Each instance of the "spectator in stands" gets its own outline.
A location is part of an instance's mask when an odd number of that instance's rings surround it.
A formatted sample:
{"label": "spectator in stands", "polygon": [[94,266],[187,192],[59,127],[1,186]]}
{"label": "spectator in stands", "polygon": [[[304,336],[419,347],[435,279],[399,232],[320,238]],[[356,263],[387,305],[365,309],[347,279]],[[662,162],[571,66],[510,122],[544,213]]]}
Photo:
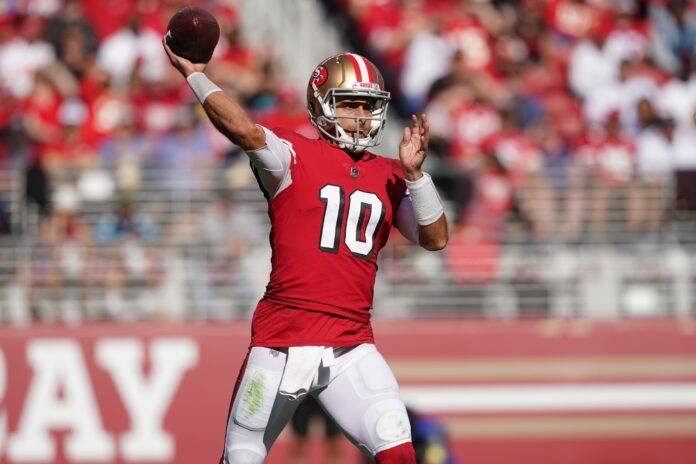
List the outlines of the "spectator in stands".
{"label": "spectator in stands", "polygon": [[86,168],[95,166],[98,161],[97,153],[91,135],[88,130],[87,123],[89,118],[88,109],[83,101],[78,99],[67,99],[60,104],[57,110],[57,121],[60,125],[57,138],[51,143],[45,145],[42,150],[42,159],[50,175],[57,178],[68,178],[74,173]]}
{"label": "spectator in stands", "polygon": [[492,39],[491,35],[499,32],[500,24],[500,16],[496,9],[484,4],[475,5],[468,2],[459,2],[458,7],[445,15],[443,27],[443,36],[451,43],[454,48],[462,53],[464,61],[470,72],[483,75],[494,74],[494,51],[492,47]]}
{"label": "spectator in stands", "polygon": [[[28,97],[34,87],[34,80],[36,72],[45,69],[55,61],[55,53],[50,44],[42,40],[43,20],[38,17],[30,16],[23,18],[17,16],[16,21],[18,32],[13,38],[0,40],[0,86],[6,87],[16,99],[23,99]],[[0,28],[7,28],[5,33],[12,35],[13,28],[9,24],[0,25]]]}
{"label": "spectator in stands", "polygon": [[192,107],[181,107],[176,114],[174,130],[163,138],[157,148],[154,162],[156,167],[163,170],[164,180],[164,187],[178,197],[189,197],[203,192],[206,187],[210,187],[211,177],[208,172],[220,161],[212,149],[211,143],[206,133]]}
{"label": "spectator in stands", "polygon": [[[445,251],[444,261],[453,282],[462,287],[472,286],[476,287],[493,282],[498,278],[501,250],[500,246],[505,231],[506,221],[514,207],[514,188],[505,169],[495,156],[486,156],[481,158],[481,165],[475,180],[472,200],[463,213],[463,217],[460,222],[450,233],[450,244]],[[459,308],[464,311],[480,309],[481,300],[473,298]]]}
{"label": "spectator in stands", "polygon": [[696,73],[694,69],[693,57],[683,57],[679,72],[663,85],[655,97],[656,105],[662,110],[669,111],[679,125],[691,125],[693,108],[696,107]]}
{"label": "spectator in stands", "polygon": [[61,133],[60,124],[58,118],[58,110],[61,103],[62,97],[48,76],[42,72],[36,74],[32,90],[23,103],[22,122],[23,128],[28,140],[40,148],[49,144],[56,143],[60,137]]}
{"label": "spectator in stands", "polygon": [[90,258],[86,245],[91,242],[91,232],[79,214],[81,200],[75,186],[67,181],[56,186],[52,196],[53,211],[40,225],[39,245],[45,245],[44,253],[37,253],[28,277],[30,288],[39,287],[41,295],[34,295],[29,298],[36,298],[34,309],[43,320],[81,320],[84,316],[81,303],[85,289],[83,283],[87,281]]}
{"label": "spectator in stands", "polygon": [[[425,110],[431,122],[431,140],[430,145],[436,157],[432,157],[431,162],[437,162],[442,168],[433,171],[433,176],[437,181],[444,194],[449,198],[453,200],[457,210],[454,215],[455,219],[461,217],[461,210],[468,201],[471,183],[471,174],[464,169],[456,165],[450,155],[452,130],[453,126],[451,116],[454,109],[459,103],[461,98],[459,94],[466,92],[466,88],[454,84],[451,69],[448,75],[436,81],[431,88],[429,95],[429,101]],[[444,175],[437,175],[440,171]]]}
{"label": "spectator in stands", "polygon": [[94,56],[87,42],[90,38],[85,31],[79,27],[75,26],[70,26],[61,37],[61,42],[59,46],[60,53],[59,58],[62,64],[77,81],[81,80],[87,73],[94,60]]}
{"label": "spectator in stands", "polygon": [[[210,248],[211,252],[205,268],[200,270],[198,278],[212,304],[205,311],[207,315],[225,316],[229,317],[230,311],[236,315],[244,314],[249,309],[240,306],[241,301],[234,300],[234,294],[245,297],[254,291],[253,284],[246,272],[240,272],[245,266],[245,257],[264,234],[264,229],[258,216],[245,205],[237,205],[232,191],[219,190],[214,200],[206,209],[198,220],[201,229],[193,232],[195,236]],[[217,307],[224,307],[224,313],[217,311]],[[232,290],[233,296],[229,294]],[[215,304],[220,301],[220,305]]]}
{"label": "spectator in stands", "polygon": [[619,72],[619,64],[605,45],[612,26],[605,22],[594,22],[587,28],[587,32],[583,37],[574,47],[570,56],[568,71],[568,80],[569,86],[575,94],[581,98],[587,98],[592,90],[612,83],[617,79]]}
{"label": "spectator in stands", "polygon": [[677,126],[675,134],[675,150],[673,162],[674,169],[678,172],[681,171],[696,171],[696,150],[693,149],[696,147],[696,106],[695,104],[690,123]]}
{"label": "spectator in stands", "polygon": [[643,130],[638,136],[636,141],[637,155],[637,177],[636,182],[632,189],[632,201],[637,202],[629,208],[629,226],[633,232],[655,234],[660,233],[664,222],[667,205],[666,199],[669,183],[672,177],[673,162],[675,155],[675,142],[674,138],[675,122],[671,116],[666,115],[655,119],[654,123]]}
{"label": "spectator in stands", "polygon": [[637,116],[636,112],[637,104],[640,99],[653,97],[658,91],[657,85],[652,78],[641,73],[639,63],[626,60],[619,65],[619,72],[616,80],[610,82],[598,83],[586,93],[584,105],[584,114],[589,126],[596,127],[604,121],[609,113],[615,110],[619,110],[619,117],[623,128],[631,134],[635,134],[635,130]]}
{"label": "spectator in stands", "polygon": [[419,30],[413,31],[414,36],[405,50],[403,69],[401,75],[400,87],[404,101],[404,111],[415,114],[419,113],[423,107],[432,84],[438,79],[446,75],[450,67],[451,58],[454,48],[442,34],[442,21],[430,20],[423,20],[418,24]]}
{"label": "spectator in stands", "polygon": [[12,232],[12,219],[8,210],[8,202],[4,199],[0,199],[0,235],[10,235]]}
{"label": "spectator in stands", "polygon": [[[83,56],[93,56],[96,52],[99,45],[93,26],[86,18],[81,0],[64,0],[61,8],[58,13],[48,18],[45,31],[45,37],[54,47],[57,55],[59,59],[66,61],[66,55],[73,54]],[[66,46],[73,46],[68,42],[66,42],[66,37],[79,38],[74,44],[82,49],[72,51],[66,50]],[[72,58],[67,58],[67,61],[72,61]]]}
{"label": "spectator in stands", "polygon": [[98,221],[96,225],[94,234],[97,242],[104,244],[112,243],[126,240],[134,238],[139,241],[146,242],[156,239],[159,234],[158,226],[151,217],[147,214],[137,211],[137,204],[134,199],[128,196],[123,196],[116,203],[116,207],[113,213],[102,216]]}
{"label": "spectator in stands", "polygon": [[50,211],[50,180],[46,171],[35,150],[29,152],[28,160],[24,175],[24,199],[29,217],[36,217],[41,220],[48,215]]}
{"label": "spectator in stands", "polygon": [[22,267],[21,280],[25,288],[28,301],[29,311],[31,318],[40,321],[49,321],[55,319],[54,310],[51,302],[56,300],[60,277],[54,257],[54,241],[51,220],[41,220],[37,231],[30,261],[21,263]]}
{"label": "spectator in stands", "polygon": [[154,308],[152,300],[154,290],[159,282],[159,275],[157,271],[158,259],[154,250],[147,245],[159,237],[159,228],[151,216],[138,210],[135,199],[124,195],[116,203],[115,211],[100,218],[95,226],[94,235],[97,242],[101,246],[96,252],[100,254],[99,267],[90,277],[93,286],[104,286],[103,316],[116,319],[122,319],[134,316],[141,317],[147,316]]}
{"label": "spectator in stands", "polygon": [[101,166],[115,172],[116,182],[119,188],[123,191],[131,193],[137,192],[141,187],[142,169],[152,167],[155,148],[155,141],[145,133],[136,130],[134,113],[132,107],[110,108],[121,113],[115,116],[119,119],[114,121],[115,127],[111,135],[102,142],[100,149]]}
{"label": "spectator in stands", "polygon": [[249,245],[257,241],[263,230],[258,217],[252,210],[242,205],[235,205],[234,191],[219,190],[214,200],[204,212],[200,221],[202,229],[197,235],[201,237],[204,242],[220,249],[221,254],[227,255],[226,260],[231,262],[236,261]]}
{"label": "spectator in stands", "polygon": [[[696,210],[696,152],[693,147],[696,147],[696,106],[692,115],[691,124],[678,126],[675,133],[673,167],[675,172],[675,184],[676,198],[675,205],[677,212],[681,214],[685,212],[693,214]],[[691,230],[693,230],[693,216],[692,219]]]}
{"label": "spectator in stands", "polygon": [[590,166],[592,178],[592,190],[590,194],[591,199],[589,205],[590,234],[592,238],[600,240],[618,236],[621,231],[615,229],[615,225],[620,218],[614,212],[628,211],[630,205],[627,194],[627,188],[635,177],[636,161],[636,150],[634,141],[623,134],[620,121],[620,114],[618,110],[614,110],[606,118],[603,132],[584,149],[582,156],[586,156]]}
{"label": "spectator in stands", "polygon": [[555,40],[563,40],[571,42],[583,39],[601,22],[602,16],[601,5],[594,2],[589,2],[582,0],[552,0],[547,2],[546,7],[546,19],[551,32],[555,35]]}
{"label": "spectator in stands", "polygon": [[696,16],[691,8],[691,3],[687,0],[668,0],[663,4],[656,2],[651,2],[651,8],[652,44],[653,58],[658,65],[670,73],[677,75],[682,73],[684,58],[691,62],[696,56]]}
{"label": "spectator in stands", "polygon": [[405,49],[413,36],[414,31],[418,31],[424,19],[423,7],[426,2],[422,0],[392,0],[384,1],[358,0],[351,0],[348,4],[349,10],[358,22],[358,32],[361,40],[382,58],[383,67],[387,70],[387,74],[401,68]]}
{"label": "spectator in stands", "polygon": [[451,110],[451,117],[453,118],[452,141],[450,156],[453,162],[468,169],[476,169],[480,164],[480,160],[484,153],[483,143],[501,129],[502,122],[500,114],[490,100],[478,93],[470,99],[461,98],[458,105]]}
{"label": "spectator in stands", "polygon": [[246,101],[258,92],[262,82],[261,75],[264,67],[270,58],[268,50],[258,47],[253,47],[243,41],[237,13],[233,8],[223,8],[220,13],[216,15],[219,21],[221,29],[221,38],[214,58],[207,69],[211,77],[224,86],[225,90],[239,96],[242,101]]}
{"label": "spectator in stands", "polygon": [[578,221],[581,213],[577,211],[578,206],[575,196],[583,194],[577,191],[573,154],[570,141],[564,137],[558,127],[545,117],[527,131],[534,141],[541,154],[542,164],[537,181],[539,198],[543,200],[540,206],[546,209],[539,211],[537,230],[548,239],[563,240],[576,237],[580,233]]}
{"label": "spectator in stands", "polygon": [[529,224],[534,236],[543,239],[548,238],[553,221],[553,207],[547,182],[544,175],[542,154],[532,139],[521,130],[519,109],[514,107],[508,107],[501,110],[501,125],[500,129],[486,138],[482,145],[486,156],[494,156],[505,172],[515,192],[515,198],[517,209],[523,220]]}
{"label": "spectator in stands", "polygon": [[57,118],[57,111],[60,100],[60,96],[52,84],[44,74],[40,72],[36,75],[32,91],[28,98],[23,103],[23,111],[20,115],[19,121],[23,130],[20,134],[27,140],[23,151],[26,157],[24,193],[29,216],[42,218],[50,214],[50,180],[45,161],[42,156],[44,147],[56,141],[60,133]]}
{"label": "spectator in stands", "polygon": [[259,114],[257,119],[259,124],[267,128],[282,127],[294,131],[309,138],[318,138],[316,130],[307,117],[307,111],[298,91],[294,88],[288,86],[278,90],[276,98],[276,104],[270,109]]}
{"label": "spectator in stands", "polygon": [[628,61],[643,61],[650,56],[651,36],[650,25],[648,20],[647,1],[618,2],[612,6],[615,10],[606,12],[605,16],[613,15],[613,27],[607,39],[606,47],[609,54],[613,56],[617,62]]}
{"label": "spectator in stands", "polygon": [[139,14],[133,14],[123,28],[105,38],[98,51],[97,59],[99,66],[109,74],[113,86],[119,89],[127,89],[132,76],[136,70],[140,73],[140,77],[147,81],[155,81],[162,80],[168,71],[166,64],[166,58],[161,52],[161,34],[143,24]]}

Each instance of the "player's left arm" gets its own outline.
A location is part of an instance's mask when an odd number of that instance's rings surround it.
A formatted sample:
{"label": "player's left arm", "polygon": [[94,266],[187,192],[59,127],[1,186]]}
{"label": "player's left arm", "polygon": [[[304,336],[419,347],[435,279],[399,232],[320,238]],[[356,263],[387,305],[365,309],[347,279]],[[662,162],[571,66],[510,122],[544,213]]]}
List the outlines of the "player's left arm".
{"label": "player's left arm", "polygon": [[420,119],[412,114],[412,127],[406,126],[402,140],[399,146],[399,156],[402,166],[407,186],[410,192],[412,208],[418,227],[418,244],[426,250],[434,251],[443,249],[448,241],[448,230],[444,208],[430,176],[421,169],[427,155],[429,136],[429,127],[426,116],[422,114]]}

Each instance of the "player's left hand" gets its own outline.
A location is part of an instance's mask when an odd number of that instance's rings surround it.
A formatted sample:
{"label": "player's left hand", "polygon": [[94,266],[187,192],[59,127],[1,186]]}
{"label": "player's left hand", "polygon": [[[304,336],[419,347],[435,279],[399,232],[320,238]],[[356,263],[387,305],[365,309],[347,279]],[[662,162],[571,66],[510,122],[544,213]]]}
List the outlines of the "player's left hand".
{"label": "player's left hand", "polygon": [[407,180],[414,181],[418,179],[422,176],[421,167],[427,155],[429,136],[429,127],[425,113],[421,114],[420,122],[416,115],[411,115],[412,127],[408,126],[404,127],[404,134],[401,142],[399,146],[399,156]]}

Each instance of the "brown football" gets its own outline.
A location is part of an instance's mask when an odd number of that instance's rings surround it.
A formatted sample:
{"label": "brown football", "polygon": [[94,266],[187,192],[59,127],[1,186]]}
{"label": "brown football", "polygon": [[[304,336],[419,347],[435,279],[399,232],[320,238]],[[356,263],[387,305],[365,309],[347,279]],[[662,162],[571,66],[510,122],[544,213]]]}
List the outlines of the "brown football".
{"label": "brown football", "polygon": [[166,36],[167,43],[174,53],[195,63],[207,63],[211,58],[220,36],[220,29],[218,23],[213,15],[204,9],[193,7],[188,7],[180,10],[173,15],[168,24]]}

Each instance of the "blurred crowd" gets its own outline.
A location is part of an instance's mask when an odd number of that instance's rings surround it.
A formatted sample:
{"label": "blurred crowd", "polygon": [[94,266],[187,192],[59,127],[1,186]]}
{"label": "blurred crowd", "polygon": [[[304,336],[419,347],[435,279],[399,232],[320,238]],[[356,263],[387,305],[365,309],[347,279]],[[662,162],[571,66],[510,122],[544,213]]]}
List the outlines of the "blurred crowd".
{"label": "blurred crowd", "polygon": [[[0,16],[0,168],[26,169],[27,175],[27,200],[43,217],[60,206],[60,191],[75,191],[73,196],[85,201],[111,199],[114,195],[136,198],[142,186],[142,171],[150,169],[163,173],[160,186],[173,194],[186,195],[195,190],[227,187],[208,174],[211,168],[229,166],[239,155],[203,118],[191,92],[169,64],[160,44],[168,21],[175,11],[191,3],[183,0],[28,0],[14,11],[10,9]],[[233,2],[199,2],[215,14],[221,26],[221,39],[208,71],[214,80],[246,105],[259,122],[288,126],[305,133],[313,133],[297,91],[278,78],[277,60],[269,47],[250,47],[241,40],[238,14]]]}
{"label": "blurred crowd", "polygon": [[[395,117],[426,111],[431,122],[431,170],[449,205],[452,227],[450,246],[442,257],[457,283],[495,279],[503,241],[531,243],[664,239],[678,214],[696,210],[696,6],[687,0],[471,0],[322,0],[355,51],[367,55],[382,69],[394,98]],[[104,302],[114,315],[133,303],[122,292],[127,285],[177,294],[177,284],[162,277],[172,259],[148,244],[177,242],[215,245],[204,269],[197,270],[193,293],[242,284],[241,259],[265,232],[258,227],[260,214],[236,205],[235,194],[255,183],[244,156],[209,124],[183,79],[170,67],[160,42],[171,14],[190,3],[183,0],[26,0],[5,2],[0,17],[0,171],[22,172],[23,206],[19,212],[10,210],[10,190],[0,178],[0,234],[35,236],[34,259],[22,273],[30,289],[44,289],[44,301],[60,298],[75,284],[75,292],[102,289],[93,299]],[[283,62],[271,45],[250,45],[242,38],[238,0],[195,2],[213,12],[221,25],[221,38],[208,71],[212,79],[247,107],[256,121],[269,127],[283,126],[313,137],[302,92],[283,80]],[[165,223],[144,207],[148,202],[166,204],[175,219]],[[152,307],[159,294],[144,292],[143,307]],[[86,221],[86,211],[96,203],[98,216]]]}
{"label": "blurred crowd", "polygon": [[[197,273],[198,288],[233,287],[239,280],[235,271],[238,259],[250,243],[259,240],[258,219],[231,201],[235,190],[255,182],[244,155],[213,129],[184,81],[169,64],[161,43],[170,16],[191,2],[180,0],[29,0],[1,3],[0,20],[0,170],[19,174],[19,183],[2,183],[0,197],[1,233],[30,238],[32,258],[19,273],[29,292],[29,307],[51,319],[41,308],[41,302],[91,300],[100,304],[94,315],[122,315],[126,308],[157,308],[153,301],[177,301],[177,283],[163,282],[163,265],[168,258],[154,245],[187,243],[210,246],[205,259],[209,266]],[[299,93],[279,76],[279,61],[270,46],[250,46],[241,39],[237,2],[197,2],[214,13],[221,27],[220,41],[207,72],[223,89],[240,100],[260,124],[289,127],[310,136],[314,133]],[[24,190],[19,211],[8,207],[17,184]],[[136,295],[125,295],[125,287],[138,290]],[[176,296],[162,299],[162,293],[171,292]]]}
{"label": "blurred crowd", "polygon": [[[427,112],[444,176],[439,183],[456,206],[456,218],[469,240],[487,240],[503,233],[513,218],[537,241],[597,239],[616,233],[628,240],[662,234],[675,206],[687,210],[695,209],[696,133],[696,76],[693,72],[696,55],[696,5],[686,0],[527,0],[523,1],[397,0],[346,0],[337,2],[349,16],[354,43],[360,43],[398,88],[398,102],[405,113]],[[623,227],[611,229],[617,220]]]}

